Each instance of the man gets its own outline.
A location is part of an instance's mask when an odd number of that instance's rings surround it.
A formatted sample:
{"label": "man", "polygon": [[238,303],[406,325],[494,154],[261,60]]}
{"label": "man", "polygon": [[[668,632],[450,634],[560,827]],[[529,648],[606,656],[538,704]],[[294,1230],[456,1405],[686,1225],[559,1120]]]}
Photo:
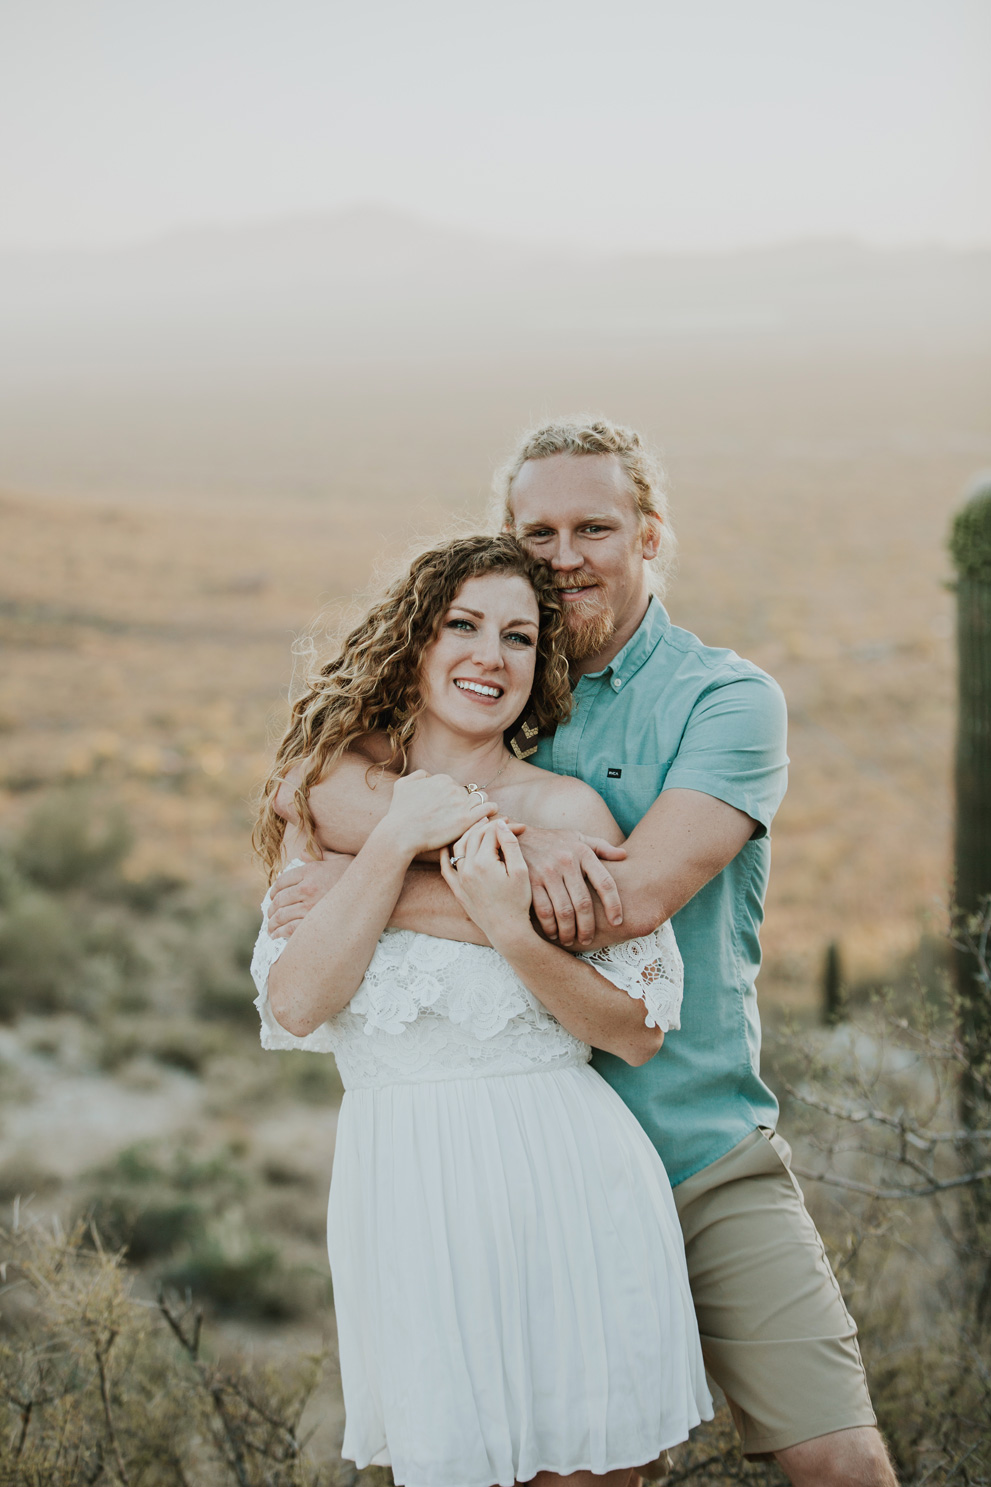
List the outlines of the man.
{"label": "man", "polygon": [[[888,1487],[895,1482],[870,1404],[855,1331],[790,1168],[788,1145],[774,1133],[778,1105],[759,1075],[760,1030],[754,989],[769,858],[768,828],[785,789],[785,712],[780,690],[760,669],[673,626],[649,585],[652,564],[667,565],[674,545],[656,472],[637,434],[601,419],[552,423],[527,435],[504,473],[505,525],[556,574],[567,618],[574,693],[573,717],[551,737],[538,739],[525,721],[512,744],[543,767],[579,776],[603,795],[628,838],[624,856],[604,866],[592,843],[572,834],[528,828],[519,839],[530,870],[535,912],[545,933],[567,945],[601,944],[648,932],[670,916],[686,963],[681,1032],[670,1034],[660,1055],[638,1069],[597,1051],[594,1064],[636,1114],[666,1163],[678,1206],[707,1368],[727,1396],[747,1455],[774,1457],[797,1487]],[[342,764],[309,798],[324,846],[354,853],[388,804],[388,788],[368,789],[362,764]],[[412,872],[392,923],[457,938],[472,934],[436,873]],[[340,873],[334,860],[284,874],[270,927],[285,934]],[[292,816],[292,789],[287,785],[279,807]]]}

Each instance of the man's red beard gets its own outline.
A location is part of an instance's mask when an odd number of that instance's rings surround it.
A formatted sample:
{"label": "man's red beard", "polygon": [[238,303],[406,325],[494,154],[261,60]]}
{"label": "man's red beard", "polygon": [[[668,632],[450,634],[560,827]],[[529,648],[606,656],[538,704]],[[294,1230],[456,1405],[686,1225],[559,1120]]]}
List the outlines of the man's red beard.
{"label": "man's red beard", "polygon": [[[597,588],[596,597],[583,600],[565,602],[564,606],[565,622],[565,651],[569,660],[583,661],[603,650],[616,630],[613,610]],[[594,583],[589,575],[580,572],[569,575],[567,584],[559,584],[558,588],[582,588]]]}

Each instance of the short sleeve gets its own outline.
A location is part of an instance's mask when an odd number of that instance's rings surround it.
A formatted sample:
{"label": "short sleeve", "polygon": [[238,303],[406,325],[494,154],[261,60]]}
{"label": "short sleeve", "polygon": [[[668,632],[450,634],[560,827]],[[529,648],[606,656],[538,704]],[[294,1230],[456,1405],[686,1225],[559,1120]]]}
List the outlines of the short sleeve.
{"label": "short sleeve", "polygon": [[[252,956],[250,971],[258,993],[254,1004],[258,1011],[261,1024],[260,1035],[262,1048],[270,1050],[298,1050],[320,1052],[333,1052],[333,1044],[327,1025],[323,1024],[306,1037],[300,1038],[293,1036],[278,1023],[271,1010],[268,994],[268,982],[271,969],[283,952],[288,942],[287,938],[270,936],[267,925],[271,899],[271,887],[266,893],[261,905],[262,921]],[[301,860],[288,863],[289,867],[302,865]]]}
{"label": "short sleeve", "polygon": [[682,958],[670,923],[666,922],[650,934],[597,950],[582,953],[581,958],[587,961],[603,976],[630,996],[644,1002],[646,1025],[666,1032],[679,1028],[684,975]]}
{"label": "short sleeve", "polygon": [[759,824],[758,837],[766,834],[787,786],[787,712],[782,690],[771,677],[756,669],[712,686],[697,701],[690,714],[680,746],[664,780],[663,791],[681,787],[711,795],[746,813]]}

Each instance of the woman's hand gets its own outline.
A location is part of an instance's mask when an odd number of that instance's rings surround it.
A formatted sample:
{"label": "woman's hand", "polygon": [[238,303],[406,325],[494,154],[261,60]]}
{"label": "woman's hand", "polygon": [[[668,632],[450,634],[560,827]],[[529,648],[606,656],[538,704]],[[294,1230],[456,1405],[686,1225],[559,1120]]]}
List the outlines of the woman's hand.
{"label": "woman's hand", "polygon": [[496,803],[478,797],[485,792],[468,793],[463,785],[459,785],[449,776],[442,774],[431,775],[422,769],[396,780],[389,810],[377,829],[383,831],[412,858],[421,853],[445,847],[479,822],[483,822],[497,812]]}
{"label": "woman's hand", "polygon": [[450,852],[440,854],[441,873],[461,905],[496,949],[534,935],[529,916],[531,897],[529,873],[513,830],[503,818],[477,823],[455,843]]}

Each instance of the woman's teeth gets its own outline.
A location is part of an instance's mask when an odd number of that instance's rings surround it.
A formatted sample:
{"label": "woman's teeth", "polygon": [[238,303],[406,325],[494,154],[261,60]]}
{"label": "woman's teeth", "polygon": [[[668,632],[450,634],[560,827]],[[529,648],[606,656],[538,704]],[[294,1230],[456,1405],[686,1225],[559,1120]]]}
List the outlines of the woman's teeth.
{"label": "woman's teeth", "polygon": [[476,693],[482,696],[497,698],[502,695],[502,689],[479,683],[460,680],[456,679],[454,684],[460,689]]}

